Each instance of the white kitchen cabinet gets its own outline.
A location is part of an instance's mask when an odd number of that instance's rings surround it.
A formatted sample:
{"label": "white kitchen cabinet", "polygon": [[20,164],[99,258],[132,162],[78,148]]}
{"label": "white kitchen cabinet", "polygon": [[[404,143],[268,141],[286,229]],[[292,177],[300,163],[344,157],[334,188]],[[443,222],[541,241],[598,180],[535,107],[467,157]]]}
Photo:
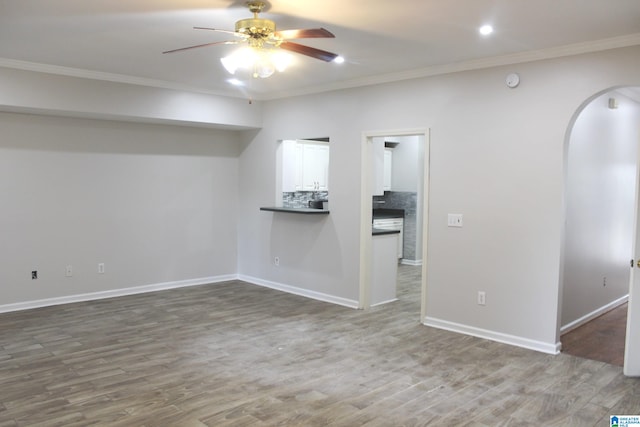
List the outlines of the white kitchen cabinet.
{"label": "white kitchen cabinet", "polygon": [[404,233],[404,218],[400,217],[394,217],[392,218],[374,218],[372,223],[374,229],[389,230],[395,230],[399,232],[398,236],[397,257],[399,259],[403,258],[403,249],[404,241],[403,237]]}
{"label": "white kitchen cabinet", "polygon": [[284,140],[282,148],[282,192],[309,191],[328,191],[329,144],[303,141],[288,140]]}
{"label": "white kitchen cabinet", "polygon": [[380,235],[374,235],[372,239],[371,291],[370,296],[370,305],[373,306],[391,302],[397,300],[397,275],[398,261],[395,255],[397,246],[398,234],[384,234]]}
{"label": "white kitchen cabinet", "polygon": [[376,137],[372,139],[372,159],[373,163],[372,168],[373,173],[372,194],[374,196],[380,196],[384,195],[384,156],[385,151],[384,140]]}
{"label": "white kitchen cabinet", "polygon": [[392,177],[392,168],[393,152],[391,147],[385,147],[385,141],[381,138],[373,138],[372,143],[373,175],[373,181],[372,196],[383,196],[385,191],[391,191]]}
{"label": "white kitchen cabinet", "polygon": [[300,191],[302,187],[302,181],[301,174],[302,170],[301,161],[302,158],[300,153],[301,149],[295,140],[284,140],[282,143],[282,192],[291,192]]}
{"label": "white kitchen cabinet", "polygon": [[320,143],[302,142],[298,141],[298,145],[301,146],[301,167],[302,191],[328,191],[329,149],[329,145]]}

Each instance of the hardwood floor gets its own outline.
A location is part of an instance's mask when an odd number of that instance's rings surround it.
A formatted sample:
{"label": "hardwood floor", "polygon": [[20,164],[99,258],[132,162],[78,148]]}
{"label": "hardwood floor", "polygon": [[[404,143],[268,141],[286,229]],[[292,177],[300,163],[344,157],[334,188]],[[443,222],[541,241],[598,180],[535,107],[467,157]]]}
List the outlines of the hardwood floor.
{"label": "hardwood floor", "polygon": [[401,266],[399,300],[367,311],[354,310],[250,285],[239,281],[39,309],[0,315],[0,426],[290,426],[607,426],[610,414],[640,414],[640,379],[624,378],[620,367],[564,354],[553,356],[419,325],[419,284],[409,283],[419,267]]}
{"label": "hardwood floor", "polygon": [[628,304],[624,304],[575,329],[565,334],[561,337],[563,352],[571,355],[604,362],[619,366],[623,366],[626,328]]}

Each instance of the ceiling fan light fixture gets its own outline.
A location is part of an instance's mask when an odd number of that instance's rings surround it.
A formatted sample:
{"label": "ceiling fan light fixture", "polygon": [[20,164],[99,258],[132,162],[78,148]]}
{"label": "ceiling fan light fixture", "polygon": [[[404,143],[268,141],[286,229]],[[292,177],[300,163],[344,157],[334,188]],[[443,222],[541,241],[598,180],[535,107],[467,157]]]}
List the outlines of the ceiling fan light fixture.
{"label": "ceiling fan light fixture", "polygon": [[224,67],[230,74],[234,74],[239,70],[247,70],[252,72],[253,77],[267,78],[274,74],[275,71],[281,72],[285,71],[291,61],[291,55],[278,49],[270,49],[245,47],[235,51],[231,54],[225,57],[221,58],[221,62]]}
{"label": "ceiling fan light fixture", "polygon": [[292,29],[293,30],[276,31],[276,24],[272,20],[260,18],[259,14],[267,4],[261,0],[249,0],[245,4],[253,14],[253,18],[243,19],[236,22],[235,31],[231,31],[205,27],[194,27],[194,29],[215,31],[234,34],[238,39],[207,43],[170,50],[162,53],[172,53],[209,46],[235,44],[242,42],[245,47],[235,51],[229,55],[220,59],[223,66],[232,76],[239,70],[247,70],[251,72],[254,78],[267,78],[276,72],[284,72],[292,61],[291,52],[327,62],[340,62],[341,58],[337,54],[298,43],[290,40],[313,38],[335,38],[334,34],[324,28]]}
{"label": "ceiling fan light fixture", "polygon": [[221,58],[221,62],[224,67],[230,74],[234,74],[239,69],[252,69],[254,65],[259,59],[258,53],[256,49],[249,47],[244,47],[234,51],[233,53],[225,57]]}
{"label": "ceiling fan light fixture", "polygon": [[273,50],[270,54],[270,59],[274,66],[277,71],[281,72],[285,71],[290,64],[292,60],[292,56],[284,51],[278,50]]}
{"label": "ceiling fan light fixture", "polygon": [[253,75],[254,78],[260,77],[261,78],[267,78],[274,74],[275,70],[274,65],[266,61],[261,60],[257,62],[254,68]]}

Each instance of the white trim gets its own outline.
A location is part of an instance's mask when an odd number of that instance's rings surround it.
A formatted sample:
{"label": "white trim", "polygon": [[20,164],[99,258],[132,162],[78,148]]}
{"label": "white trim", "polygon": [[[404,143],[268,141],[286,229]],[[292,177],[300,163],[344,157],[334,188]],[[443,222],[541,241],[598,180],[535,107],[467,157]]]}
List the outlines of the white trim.
{"label": "white trim", "polygon": [[237,280],[238,276],[234,274],[228,275],[215,276],[177,281],[146,285],[126,288],[65,296],[1,305],[0,306],[0,313],[19,311],[43,307],[86,301],[98,300],[123,296],[187,287],[205,285],[233,280]]}
{"label": "white trim", "polygon": [[372,257],[373,239],[371,231],[372,222],[373,166],[373,149],[372,138],[373,136],[363,131],[361,138],[360,149],[360,157],[361,170],[360,183],[360,225],[359,260],[359,309],[366,309],[370,308],[372,273]]}
{"label": "white trim", "polygon": [[157,88],[190,92],[221,96],[226,97],[239,97],[224,91],[218,90],[214,90],[162,80],[139,77],[127,75],[68,67],[48,64],[32,62],[0,57],[0,67],[28,71],[71,77],[110,82]]}
{"label": "white trim", "polygon": [[560,353],[561,347],[561,342],[553,344],[498,332],[487,330],[429,317],[425,317],[423,323],[424,325],[453,332],[459,333],[515,346],[537,351],[544,353],[556,355]]}
{"label": "white trim", "polygon": [[293,91],[286,91],[274,92],[264,95],[260,100],[270,100],[295,96],[310,95],[316,93],[340,90],[372,85],[376,85],[393,82],[448,74],[460,72],[477,70],[509,65],[514,65],[523,63],[602,51],[633,46],[640,44],[640,32],[627,35],[605,39],[578,43],[537,50],[533,50],[504,55],[439,65],[387,74],[359,78],[303,88]]}
{"label": "white trim", "polygon": [[560,331],[561,335],[569,332],[600,316],[607,312],[612,310],[628,302],[629,296],[628,294],[616,300],[585,315],[580,318],[561,327]]}
{"label": "white trim", "polygon": [[[632,46],[640,44],[640,32],[627,35],[599,40],[578,43],[536,50],[433,66],[394,73],[372,76],[308,87],[295,90],[288,90],[263,94],[255,94],[254,99],[263,101],[284,98],[386,83],[405,80],[494,67],[568,56],[601,51]],[[163,80],[144,78],[120,74],[96,71],[17,60],[8,58],[0,58],[0,67],[17,69],[90,79],[145,86],[217,95],[228,97],[246,97],[244,93],[236,93],[191,86]]]}
{"label": "white trim", "polygon": [[422,260],[416,260],[406,259],[402,258],[400,262],[401,264],[406,265],[416,266],[420,266],[423,264]]}
{"label": "white trim", "polygon": [[372,244],[371,226],[372,216],[372,197],[373,157],[372,139],[376,137],[395,136],[417,136],[423,138],[423,186],[422,190],[423,216],[423,228],[422,232],[423,244],[421,284],[421,302],[420,306],[421,318],[425,316],[427,301],[427,273],[426,269],[428,233],[430,149],[430,128],[407,128],[406,129],[363,131],[361,137],[361,164],[360,225],[360,237],[359,300],[359,308],[366,309],[370,307],[371,282]]}
{"label": "white trim", "polygon": [[394,302],[399,300],[397,298],[393,298],[393,299],[388,300],[373,304],[369,307],[375,307],[383,305],[389,303]]}
{"label": "white trim", "polygon": [[332,295],[322,293],[271,281],[265,280],[250,276],[240,275],[237,279],[252,284],[280,291],[321,301],[335,304],[355,309],[358,308],[358,301],[348,299]]}

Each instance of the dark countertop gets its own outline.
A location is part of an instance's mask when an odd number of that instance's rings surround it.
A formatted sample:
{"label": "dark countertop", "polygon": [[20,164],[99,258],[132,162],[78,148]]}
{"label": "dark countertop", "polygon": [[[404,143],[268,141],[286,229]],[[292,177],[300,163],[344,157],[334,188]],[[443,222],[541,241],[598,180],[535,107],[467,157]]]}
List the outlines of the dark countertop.
{"label": "dark countertop", "polygon": [[372,209],[372,219],[391,218],[404,218],[404,209],[379,208]]}
{"label": "dark countertop", "polygon": [[306,208],[297,208],[275,207],[260,207],[260,210],[263,211],[280,212],[287,213],[315,215],[327,215],[331,212],[329,210]]}
{"label": "dark countertop", "polygon": [[395,234],[399,234],[400,232],[400,230],[381,229],[377,228],[372,228],[372,235],[375,236],[382,235]]}

